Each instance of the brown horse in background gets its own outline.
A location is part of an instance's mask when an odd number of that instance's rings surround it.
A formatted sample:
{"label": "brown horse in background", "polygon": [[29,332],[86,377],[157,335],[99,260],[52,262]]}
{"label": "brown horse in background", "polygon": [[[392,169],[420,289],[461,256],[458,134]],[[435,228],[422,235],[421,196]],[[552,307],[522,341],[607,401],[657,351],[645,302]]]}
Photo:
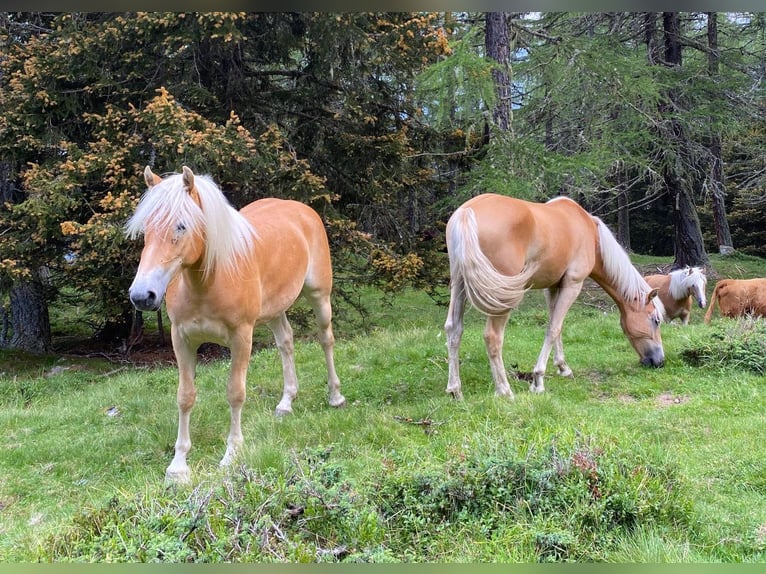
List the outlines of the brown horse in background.
{"label": "brown horse in background", "polygon": [[721,315],[726,317],[735,318],[748,314],[757,317],[766,317],[766,278],[754,278],[752,279],[723,279],[717,282],[710,299],[710,303],[704,318],[704,323],[710,323],[714,308],[717,302]]}
{"label": "brown horse in background", "polygon": [[446,391],[456,398],[462,398],[458,353],[463,330],[463,318],[466,300],[487,317],[484,339],[497,395],[513,398],[502,358],[504,331],[510,312],[519,305],[527,289],[544,289],[549,312],[549,322],[542,348],[534,368],[530,392],[544,392],[544,372],[552,349],[554,353],[553,361],[560,375],[571,376],[572,372],[565,360],[561,337],[564,318],[580,292],[587,276],[596,281],[619,307],[622,330],[638,354],[643,365],[661,367],[665,359],[660,330],[664,312],[656,290],[651,288],[633,265],[628,255],[601,220],[591,215],[571,199],[560,197],[541,204],[495,194],[483,194],[469,200],[456,210],[447,223],[446,236],[450,265],[450,300],[445,329],[447,339],[449,380]]}
{"label": "brown horse in background", "polygon": [[246,375],[251,355],[254,326],[265,324],[272,330],[282,361],[284,381],[282,398],[276,408],[277,415],[289,413],[298,388],[294,359],[293,332],[285,313],[302,294],[307,299],[316,316],[328,373],[329,404],[338,407],[345,405],[333,359],[334,338],[331,323],[332,269],[328,241],[323,223],[315,211],[300,202],[270,198],[256,201],[237,211],[228,202],[219,188],[209,176],[197,176],[185,165],[182,174],[174,174],[162,179],[147,166],[144,172],[147,190],[124,229],[130,238],[144,234],[144,246],[136,275],[129,291],[130,301],[139,311],[157,311],[164,298],[171,325],[171,337],[179,372],[177,396],[179,420],[174,457],[166,472],[166,478],[186,482],[191,475],[186,459],[191,446],[189,430],[190,413],[196,399],[195,374],[198,347],[207,341],[226,346],[231,350],[231,367],[226,394],[230,409],[230,429],[221,466],[230,465],[243,441],[241,429],[241,411],[246,395]]}
{"label": "brown horse in background", "polygon": [[699,307],[704,309],[706,305],[706,294],[707,278],[703,270],[699,267],[687,267],[674,270],[667,274],[653,274],[644,276],[650,286],[659,290],[659,296],[665,310],[665,321],[669,323],[676,318],[680,318],[682,324],[687,325],[689,321],[693,300],[696,300]]}

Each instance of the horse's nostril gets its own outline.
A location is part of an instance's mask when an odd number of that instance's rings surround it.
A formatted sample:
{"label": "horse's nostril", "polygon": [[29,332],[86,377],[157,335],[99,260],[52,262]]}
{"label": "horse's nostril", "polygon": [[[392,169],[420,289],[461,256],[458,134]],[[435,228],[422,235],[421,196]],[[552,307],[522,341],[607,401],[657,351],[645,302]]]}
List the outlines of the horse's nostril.
{"label": "horse's nostril", "polygon": [[146,302],[149,304],[153,304],[156,300],[157,297],[155,292],[151,291],[148,291],[147,294],[146,298]]}

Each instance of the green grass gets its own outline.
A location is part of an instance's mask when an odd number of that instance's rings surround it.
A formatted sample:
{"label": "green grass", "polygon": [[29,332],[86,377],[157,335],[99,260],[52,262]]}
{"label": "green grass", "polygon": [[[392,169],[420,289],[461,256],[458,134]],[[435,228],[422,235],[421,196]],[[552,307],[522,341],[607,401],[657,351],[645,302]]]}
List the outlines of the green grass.
{"label": "green grass", "polygon": [[[735,321],[718,318],[705,326],[702,310],[694,309],[690,326],[664,325],[665,368],[643,369],[619,326],[619,315],[597,289],[587,289],[569,313],[562,338],[574,378],[557,377],[549,367],[544,395],[529,394],[526,381],[511,379],[515,401],[496,399],[482,339],[483,317],[469,310],[461,353],[464,400],[458,403],[445,393],[447,370],[443,328],[446,310],[421,293],[407,292],[386,305],[368,293],[373,308],[365,335],[338,337],[336,363],[348,405],[340,411],[327,407],[324,366],[319,345],[302,331],[295,350],[300,389],[292,415],[278,420],[272,415],[281,393],[281,364],[276,350],[267,345],[252,356],[243,424],[246,443],[236,467],[227,475],[217,468],[224,451],[229,418],[224,389],[229,363],[216,361],[198,366],[198,400],[191,418],[193,485],[176,489],[163,485],[164,470],[171,460],[176,431],[175,368],[131,368],[83,358],[0,355],[0,512],[0,562],[74,559],[73,547],[98,560],[187,560],[190,550],[179,542],[197,539],[196,559],[277,560],[294,562],[339,560],[326,550],[348,544],[347,561],[446,561],[762,562],[766,555],[766,445],[762,439],[766,393],[764,376],[728,363],[690,365],[683,353]],[[507,369],[529,374],[540,349],[547,317],[540,292],[530,292],[507,326],[504,354]],[[766,262],[753,258],[714,258],[713,267],[722,276],[766,276]],[[233,527],[247,528],[247,537],[227,538]],[[284,511],[298,506],[302,515],[289,519]],[[205,515],[202,523],[189,526],[188,520]],[[268,539],[267,551],[254,548]],[[638,264],[656,263],[638,256]]]}

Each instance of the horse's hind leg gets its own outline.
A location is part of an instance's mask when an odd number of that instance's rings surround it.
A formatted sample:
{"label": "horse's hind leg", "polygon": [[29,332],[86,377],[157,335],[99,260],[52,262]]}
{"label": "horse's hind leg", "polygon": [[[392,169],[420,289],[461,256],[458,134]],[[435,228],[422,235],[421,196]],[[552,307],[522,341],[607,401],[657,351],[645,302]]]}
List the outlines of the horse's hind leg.
{"label": "horse's hind leg", "polygon": [[318,328],[318,337],[321,345],[324,352],[328,375],[328,401],[331,406],[338,408],[345,406],[346,400],[340,391],[340,381],[335,368],[334,359],[334,346],[335,340],[332,328],[332,309],[329,294],[322,294],[316,295],[307,291],[306,297],[312,307],[316,317]]}
{"label": "horse's hind leg", "polygon": [[230,345],[231,359],[231,365],[229,379],[227,387],[227,400],[230,406],[230,428],[227,440],[227,448],[225,454],[220,463],[221,466],[228,466],[233,462],[239,449],[243,442],[241,427],[241,416],[242,408],[246,398],[246,377],[252,350],[252,338],[253,326],[249,326],[239,329]]}
{"label": "horse's hind leg", "polygon": [[281,399],[276,408],[275,414],[279,416],[292,413],[291,403],[297,395],[298,389],[297,377],[294,359],[294,346],[293,331],[287,319],[285,311],[267,324],[274,334],[276,344],[281,356],[283,371],[283,393]]}
{"label": "horse's hind leg", "polygon": [[484,340],[497,395],[513,399],[514,395],[510,387],[504,365],[502,354],[503,350],[504,332],[509,317],[509,313],[498,316],[488,316],[484,333]]}
{"label": "horse's hind leg", "polygon": [[462,279],[454,276],[450,284],[450,299],[447,317],[444,327],[447,341],[448,357],[448,383],[446,391],[458,400],[463,399],[459,369],[459,352],[463,331],[463,319],[466,301],[466,297]]}

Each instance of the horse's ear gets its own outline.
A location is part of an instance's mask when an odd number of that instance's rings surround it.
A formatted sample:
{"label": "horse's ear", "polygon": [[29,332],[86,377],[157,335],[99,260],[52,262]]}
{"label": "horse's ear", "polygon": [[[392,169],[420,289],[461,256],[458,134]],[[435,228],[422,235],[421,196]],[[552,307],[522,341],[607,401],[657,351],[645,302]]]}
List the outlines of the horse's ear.
{"label": "horse's ear", "polygon": [[655,298],[659,293],[659,289],[657,288],[653,288],[647,295],[647,302],[648,302]]}
{"label": "horse's ear", "polygon": [[185,188],[187,192],[191,192],[194,187],[194,175],[191,169],[184,165],[182,169],[183,173],[183,183]]}
{"label": "horse's ear", "polygon": [[147,165],[144,171],[144,176],[146,184],[150,188],[161,182],[161,178],[152,172],[151,168]]}

